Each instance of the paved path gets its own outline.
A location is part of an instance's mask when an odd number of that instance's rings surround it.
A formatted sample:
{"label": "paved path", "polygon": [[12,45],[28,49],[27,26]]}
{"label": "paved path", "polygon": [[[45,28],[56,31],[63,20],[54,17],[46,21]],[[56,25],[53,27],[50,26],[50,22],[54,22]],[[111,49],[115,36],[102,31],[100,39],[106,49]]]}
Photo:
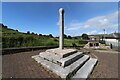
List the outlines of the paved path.
{"label": "paved path", "polygon": [[13,54],[5,55],[2,57],[3,61],[2,66],[3,70],[2,68],[3,72],[3,78],[59,78],[58,76],[50,71],[49,71],[45,68],[35,62],[34,59],[31,58],[31,56],[39,54],[41,51],[39,50],[40,51],[27,52],[17,53]]}

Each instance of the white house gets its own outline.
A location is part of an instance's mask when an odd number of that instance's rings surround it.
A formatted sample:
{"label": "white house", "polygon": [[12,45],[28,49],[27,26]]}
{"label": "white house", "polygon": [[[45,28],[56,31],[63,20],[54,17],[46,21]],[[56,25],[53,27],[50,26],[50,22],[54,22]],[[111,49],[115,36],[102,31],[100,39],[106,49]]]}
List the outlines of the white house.
{"label": "white house", "polygon": [[105,43],[109,45],[116,46],[118,47],[120,43],[120,33],[111,33],[113,34],[105,35],[105,40],[104,38]]}

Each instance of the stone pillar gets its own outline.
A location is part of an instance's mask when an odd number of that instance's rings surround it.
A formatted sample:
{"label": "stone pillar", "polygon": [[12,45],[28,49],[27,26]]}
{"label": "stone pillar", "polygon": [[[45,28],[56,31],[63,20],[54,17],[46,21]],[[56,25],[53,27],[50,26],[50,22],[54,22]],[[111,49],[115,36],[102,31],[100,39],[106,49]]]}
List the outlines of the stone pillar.
{"label": "stone pillar", "polygon": [[60,31],[59,44],[59,49],[64,49],[64,9],[62,8],[59,9],[60,17],[59,23],[60,27]]}

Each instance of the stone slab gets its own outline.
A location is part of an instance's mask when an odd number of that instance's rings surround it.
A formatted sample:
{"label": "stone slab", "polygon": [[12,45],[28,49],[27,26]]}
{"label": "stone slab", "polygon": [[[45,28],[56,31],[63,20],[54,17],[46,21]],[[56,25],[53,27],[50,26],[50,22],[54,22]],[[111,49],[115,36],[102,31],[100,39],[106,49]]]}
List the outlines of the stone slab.
{"label": "stone slab", "polygon": [[45,52],[42,52],[38,55],[44,59],[46,59],[57,64],[60,60],[60,57],[56,55],[53,55],[49,53]]}
{"label": "stone slab", "polygon": [[97,62],[97,59],[90,58],[77,72],[73,77],[73,79],[71,80],[77,80],[75,79],[79,80],[83,80],[87,79],[87,78],[92,71],[94,67]]}
{"label": "stone slab", "polygon": [[67,57],[60,59],[60,61],[59,62],[63,65],[60,65],[64,67],[69,65],[77,60],[83,56],[83,54],[82,56],[83,52],[77,52]]}
{"label": "stone slab", "polygon": [[39,55],[36,55],[32,56],[32,58],[36,58],[40,56]]}
{"label": "stone slab", "polygon": [[54,55],[59,56],[61,58],[67,57],[68,56],[78,51],[75,49],[62,49],[56,48],[54,49],[49,49],[44,52],[50,53]]}
{"label": "stone slab", "polygon": [[84,55],[81,54],[84,52],[78,52],[71,55],[67,57],[60,59],[60,57],[59,56],[55,56],[45,52],[42,52],[39,54],[41,58],[42,57],[44,59],[46,59],[50,61],[60,65],[64,67],[69,65]]}
{"label": "stone slab", "polygon": [[31,57],[33,58],[39,63],[40,63],[44,66],[48,68],[48,69],[52,71],[58,75],[62,78],[66,78],[67,77],[69,73],[71,73],[77,69],[79,67],[85,62],[87,62],[85,61],[89,59],[89,56],[88,55],[84,55],[84,56],[76,61],[70,65],[64,68],[63,67],[49,61],[45,60],[42,58],[38,56]]}

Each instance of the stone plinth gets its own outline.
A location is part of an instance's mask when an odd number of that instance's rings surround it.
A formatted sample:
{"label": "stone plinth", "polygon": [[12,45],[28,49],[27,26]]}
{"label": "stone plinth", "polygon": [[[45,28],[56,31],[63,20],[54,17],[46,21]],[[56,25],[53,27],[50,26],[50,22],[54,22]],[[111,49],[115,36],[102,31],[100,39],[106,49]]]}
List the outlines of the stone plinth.
{"label": "stone plinth", "polygon": [[49,49],[44,52],[46,52],[56,56],[59,56],[59,58],[63,58],[68,56],[78,51],[75,49],[62,49],[56,48],[54,49]]}
{"label": "stone plinth", "polygon": [[[66,78],[70,77],[72,78],[71,74],[74,75],[75,75],[74,72],[75,74],[78,70],[80,71],[76,74],[81,74],[81,77],[84,78],[85,75],[85,77],[85,79],[87,75],[87,78],[90,72],[91,72],[94,67],[94,66],[97,62],[97,59],[93,60],[95,59],[89,58],[91,57],[87,55],[83,55],[83,52],[77,52],[77,50],[73,49],[62,49],[56,48],[54,49],[49,49],[44,52],[39,53],[39,55],[32,56],[32,58],[34,58],[37,62],[41,64],[45,67],[46,67],[50,70],[52,71],[62,78]],[[83,72],[82,73],[80,69],[82,68],[82,72],[83,70],[87,70],[87,72],[85,72],[84,77],[82,74]],[[92,66],[91,68],[87,68],[85,67],[90,67],[88,66]],[[91,60],[95,62],[93,64],[91,61]],[[86,64],[85,66],[83,65]]]}

